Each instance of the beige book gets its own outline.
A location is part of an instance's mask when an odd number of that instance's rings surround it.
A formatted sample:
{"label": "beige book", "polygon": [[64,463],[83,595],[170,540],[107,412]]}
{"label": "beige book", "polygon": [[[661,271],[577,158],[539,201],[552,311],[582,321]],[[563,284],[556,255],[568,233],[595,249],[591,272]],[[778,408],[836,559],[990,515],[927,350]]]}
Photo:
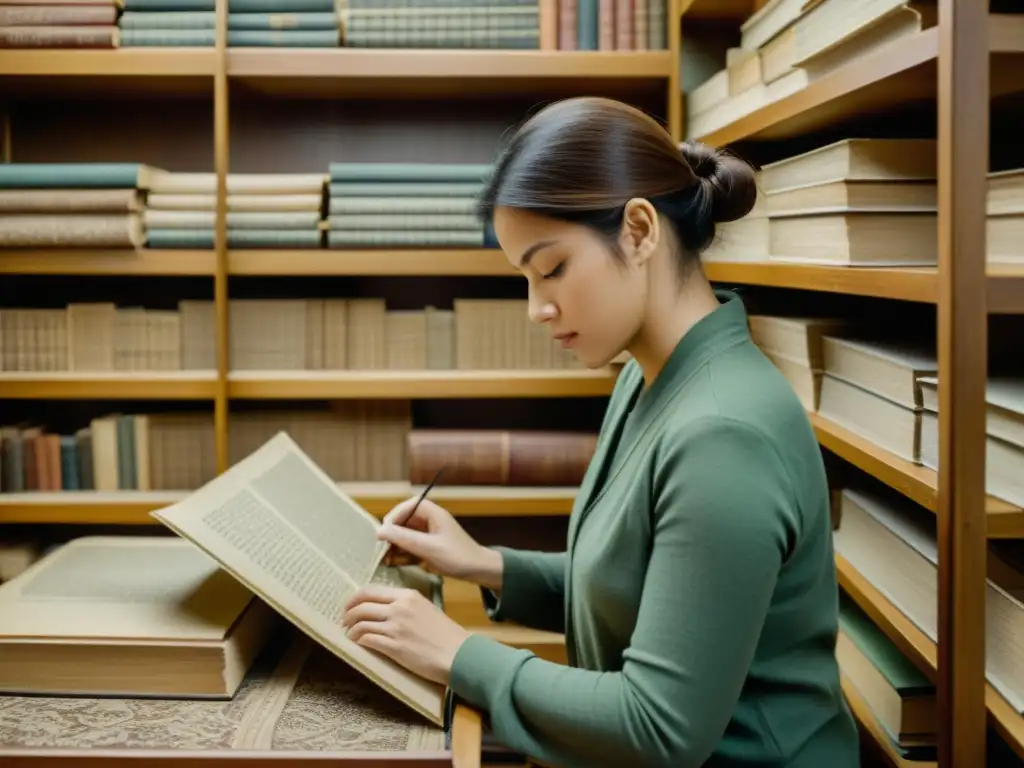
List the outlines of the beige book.
{"label": "beige book", "polygon": [[830,374],[908,408],[922,407],[922,396],[919,378],[936,374],[938,365],[934,341],[922,339],[876,338],[861,338],[830,336],[822,338],[823,368]]}
{"label": "beige book", "polygon": [[757,51],[750,51],[740,48],[732,48],[727,51],[727,70],[729,74],[729,95],[734,96],[762,83],[762,76],[761,59]]}
{"label": "beige book", "polygon": [[232,575],[312,638],[388,692],[436,724],[443,724],[444,687],[420,678],[389,659],[350,640],[341,624],[347,600],[372,578],[385,553],[386,545],[375,537],[380,522],[342,491],[324,471],[311,461],[290,436],[281,432],[241,461],[180,502],[150,514],[204,551]]}
{"label": "beige book", "polygon": [[724,102],[730,97],[730,80],[728,68],[723,68],[710,77],[702,84],[692,89],[687,95],[687,112],[691,118],[705,113],[715,106]]}
{"label": "beige book", "polygon": [[1020,246],[1024,232],[1024,215],[1018,214],[990,216],[986,219],[986,258],[989,263],[1018,264],[1024,263],[1024,251]]}
{"label": "beige book", "polygon": [[766,261],[770,255],[770,223],[767,218],[748,216],[741,219],[717,225],[715,239],[701,254],[701,259],[708,262],[723,261]]}
{"label": "beige book", "polygon": [[776,261],[837,265],[882,267],[889,266],[935,266],[938,258],[937,213],[864,213],[858,212],[775,218],[770,220],[770,259]]}
{"label": "beige book", "polygon": [[937,186],[935,182],[882,182],[837,180],[784,190],[765,196],[767,215],[773,217],[842,212],[883,212],[894,213],[937,212]]}
{"label": "beige book", "polygon": [[937,146],[934,139],[845,139],[764,166],[760,173],[760,182],[765,193],[769,195],[783,190],[834,181],[905,181],[916,180],[935,181],[937,177]]}
{"label": "beige book", "polygon": [[750,50],[757,50],[770,41],[795,22],[803,13],[806,0],[768,0],[754,13],[748,17],[740,27],[741,35],[741,47]]}
{"label": "beige book", "polygon": [[94,695],[229,698],[234,694],[276,620],[275,613],[201,551],[179,538],[164,536],[92,536],[75,539],[39,559],[18,576],[0,587],[0,690],[8,692]]}
{"label": "beige book", "polygon": [[[318,193],[305,193],[303,194],[233,194],[226,196],[227,210],[231,212],[258,211],[314,211],[319,213],[322,203],[322,196]],[[217,196],[213,194],[189,194],[157,193],[149,195],[146,206],[150,210],[169,210],[204,212],[216,210]]]}
{"label": "beige book", "polygon": [[920,439],[922,408],[913,409],[832,375],[826,371],[822,377],[819,396],[818,411],[821,416],[847,429],[879,447],[908,462],[921,463]]}
{"label": "beige book", "polygon": [[752,339],[758,347],[767,353],[782,356],[816,370],[821,370],[823,366],[822,339],[825,334],[834,333],[846,327],[849,323],[838,318],[822,318],[791,316],[779,316],[752,314],[747,318]]}
{"label": "beige book", "polygon": [[[987,434],[1024,450],[1024,377],[1018,375],[994,374],[989,376],[986,387],[986,430]],[[939,413],[938,378],[935,376],[922,376],[917,380],[921,390],[922,405],[928,412]]]}
{"label": "beige book", "polygon": [[[229,173],[225,181],[228,194],[262,194],[271,195],[294,194],[320,194],[328,178],[327,174],[259,174]],[[217,194],[217,174],[210,172],[184,173],[171,172],[162,172],[155,177],[150,187],[151,193],[166,194]]]}
{"label": "beige book", "polygon": [[1015,168],[1007,170],[993,172],[988,174],[987,187],[987,202],[986,211],[988,216],[995,216],[1013,214],[1024,214],[1024,168]]}

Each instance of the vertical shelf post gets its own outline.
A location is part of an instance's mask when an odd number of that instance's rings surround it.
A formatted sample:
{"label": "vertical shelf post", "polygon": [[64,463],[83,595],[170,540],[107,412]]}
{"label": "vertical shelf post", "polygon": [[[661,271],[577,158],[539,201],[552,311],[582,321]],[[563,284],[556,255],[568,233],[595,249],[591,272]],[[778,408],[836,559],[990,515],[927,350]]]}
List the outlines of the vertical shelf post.
{"label": "vertical shelf post", "polygon": [[216,198],[215,241],[216,263],[214,281],[214,294],[217,340],[217,383],[214,406],[214,433],[218,474],[228,469],[228,372],[230,368],[229,320],[226,219],[227,209],[227,176],[229,164],[229,109],[227,74],[227,34],[228,0],[216,0],[216,68],[214,76],[214,160],[216,176]]}
{"label": "vertical shelf post", "polygon": [[672,66],[667,83],[667,127],[673,141],[679,144],[683,139],[683,95],[681,89],[680,71],[681,63],[681,40],[682,6],[680,0],[669,0],[667,11],[667,42],[671,57]]}
{"label": "vertical shelf post", "polygon": [[977,0],[939,0],[938,117],[938,188],[939,282],[938,321],[939,405],[938,572],[938,717],[939,766],[984,765],[986,745],[985,664],[985,582],[986,574],[985,475],[985,443],[985,390],[987,374],[987,332],[985,230],[986,173],[988,168],[989,108],[988,3]]}

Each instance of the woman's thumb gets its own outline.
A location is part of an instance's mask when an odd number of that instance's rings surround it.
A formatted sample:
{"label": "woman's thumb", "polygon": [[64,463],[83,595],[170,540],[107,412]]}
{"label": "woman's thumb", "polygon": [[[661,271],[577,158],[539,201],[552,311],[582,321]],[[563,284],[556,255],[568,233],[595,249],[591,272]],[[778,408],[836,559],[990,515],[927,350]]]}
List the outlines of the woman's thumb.
{"label": "woman's thumb", "polygon": [[377,530],[377,538],[385,541],[404,550],[410,554],[419,557],[425,557],[428,544],[429,534],[406,527],[386,522]]}

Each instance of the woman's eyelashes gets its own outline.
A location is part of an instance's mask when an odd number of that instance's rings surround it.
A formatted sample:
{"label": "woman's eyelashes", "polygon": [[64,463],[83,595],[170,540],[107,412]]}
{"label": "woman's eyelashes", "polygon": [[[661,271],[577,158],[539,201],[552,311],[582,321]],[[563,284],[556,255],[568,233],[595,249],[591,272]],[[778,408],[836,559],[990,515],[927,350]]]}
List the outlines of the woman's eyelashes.
{"label": "woman's eyelashes", "polygon": [[554,269],[543,275],[543,279],[550,279],[558,277],[562,275],[565,267],[566,261],[562,260]]}

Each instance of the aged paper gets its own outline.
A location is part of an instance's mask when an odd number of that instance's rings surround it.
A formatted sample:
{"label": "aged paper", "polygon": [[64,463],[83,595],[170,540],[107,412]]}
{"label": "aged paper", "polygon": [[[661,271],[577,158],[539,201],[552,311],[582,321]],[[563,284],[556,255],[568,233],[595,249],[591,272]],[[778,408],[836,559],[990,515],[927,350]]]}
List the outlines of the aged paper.
{"label": "aged paper", "polygon": [[354,592],[371,580],[386,551],[386,544],[375,539],[379,521],[359,506],[307,457],[287,434],[279,433],[256,451],[179,503],[151,513],[155,518],[208,553],[241,582],[315,640],[377,684],[440,726],[444,719],[444,688],[409,672],[392,661],[351,641],[341,627],[344,605]]}

